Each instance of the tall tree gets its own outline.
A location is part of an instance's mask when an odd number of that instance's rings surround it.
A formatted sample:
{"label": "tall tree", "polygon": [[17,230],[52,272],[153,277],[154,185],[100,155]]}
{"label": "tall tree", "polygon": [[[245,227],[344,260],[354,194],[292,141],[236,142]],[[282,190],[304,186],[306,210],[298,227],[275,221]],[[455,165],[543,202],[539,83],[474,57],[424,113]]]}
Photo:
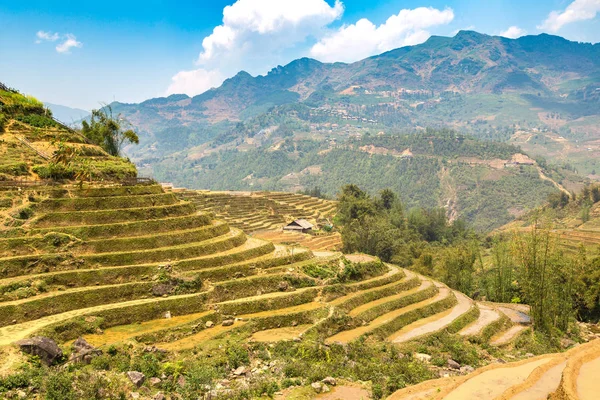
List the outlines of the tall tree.
{"label": "tall tree", "polygon": [[86,119],[82,123],[82,133],[89,139],[103,148],[109,154],[115,156],[120,156],[122,148],[125,143],[139,144],[139,138],[136,132],[131,128],[131,124],[125,119],[119,115],[114,116],[110,105],[107,105],[98,110],[93,110],[89,123]]}

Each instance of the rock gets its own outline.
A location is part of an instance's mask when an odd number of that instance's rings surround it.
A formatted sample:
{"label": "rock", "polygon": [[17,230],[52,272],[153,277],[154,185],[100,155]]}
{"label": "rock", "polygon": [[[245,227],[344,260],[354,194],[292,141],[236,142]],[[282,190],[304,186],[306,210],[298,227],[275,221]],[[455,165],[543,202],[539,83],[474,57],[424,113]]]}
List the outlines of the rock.
{"label": "rock", "polygon": [[145,380],[145,376],[143,373],[136,371],[130,371],[126,373],[131,382],[137,387],[141,387]]}
{"label": "rock", "polygon": [[184,376],[182,375],[180,375],[177,379],[177,385],[180,387],[184,387],[186,383],[186,380]]}
{"label": "rock", "polygon": [[136,392],[131,392],[130,395],[131,398],[134,399],[139,399],[140,397],[140,393]]}
{"label": "rock", "polygon": [[567,338],[562,338],[560,342],[561,346],[565,349],[574,345],[576,343],[572,340]]}
{"label": "rock", "polygon": [[153,396],[152,399],[153,400],[166,400],[166,399],[165,395],[161,392],[159,392]]}
{"label": "rock", "polygon": [[337,382],[335,378],[329,376],[329,377],[324,378],[322,381],[324,384],[332,386],[336,386]]}
{"label": "rock", "polygon": [[69,358],[69,361],[74,362],[82,362],[86,364],[89,364],[93,358],[102,354],[101,350],[96,348],[90,344],[83,338],[79,337],[71,346],[73,352]]}
{"label": "rock", "polygon": [[465,366],[460,367],[460,372],[464,374],[466,374],[470,373],[474,371],[474,369],[473,367],[469,365],[465,365]]}
{"label": "rock", "polygon": [[527,353],[524,355],[528,358],[530,358],[534,357],[534,354],[533,353]]}
{"label": "rock", "polygon": [[431,361],[432,357],[431,355],[420,353],[416,353],[414,357],[418,360],[425,363],[429,363]]}
{"label": "rock", "polygon": [[17,398],[24,399],[27,397],[27,393],[21,390],[18,390],[16,394],[17,394]]}
{"label": "rock", "polygon": [[330,392],[330,388],[326,385],[323,385],[321,389],[322,394],[323,393],[327,393]]}
{"label": "rock", "polygon": [[316,393],[321,393],[323,386],[321,382],[313,382],[311,385],[311,386]]}
{"label": "rock", "polygon": [[165,312],[164,317],[166,319],[171,319],[172,317],[171,313],[172,312],[169,311]]}
{"label": "rock", "polygon": [[246,368],[247,367],[241,366],[239,367],[233,371],[233,375],[238,376],[245,375],[247,371]]}
{"label": "rock", "polygon": [[214,322],[209,320],[209,321],[206,322],[205,325],[206,328],[210,328],[214,326]]}
{"label": "rock", "polygon": [[447,365],[449,368],[459,370],[461,366],[460,365],[460,364],[452,359],[448,359],[447,361]]}
{"label": "rock", "polygon": [[63,356],[62,350],[58,346],[55,341],[49,338],[40,336],[21,340],[16,342],[20,347],[21,351],[25,352],[25,353],[38,356],[46,365],[50,365]]}
{"label": "rock", "polygon": [[292,341],[297,343],[302,341],[301,337],[295,337],[292,339],[294,340]]}
{"label": "rock", "polygon": [[152,287],[152,295],[158,297],[170,294],[173,289],[173,285],[164,283],[160,283],[155,285]]}
{"label": "rock", "polygon": [[222,322],[222,326],[232,326],[234,323],[234,319],[227,319]]}
{"label": "rock", "polygon": [[149,382],[151,386],[155,386],[159,385],[162,381],[160,378],[156,377],[153,377],[149,379]]}
{"label": "rock", "polygon": [[280,281],[278,285],[278,290],[281,291],[287,291],[289,289],[289,285],[287,281]]}

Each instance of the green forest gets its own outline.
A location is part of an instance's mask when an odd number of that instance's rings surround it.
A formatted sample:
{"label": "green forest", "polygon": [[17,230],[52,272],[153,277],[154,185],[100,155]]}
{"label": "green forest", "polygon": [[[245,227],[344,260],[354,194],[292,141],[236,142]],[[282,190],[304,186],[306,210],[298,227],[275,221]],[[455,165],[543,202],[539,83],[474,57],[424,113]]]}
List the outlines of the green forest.
{"label": "green forest", "polygon": [[344,252],[363,252],[378,256],[383,260],[407,267],[420,273],[437,279],[477,300],[486,300],[503,303],[522,303],[530,305],[535,329],[550,338],[557,338],[575,328],[574,320],[595,321],[600,320],[600,257],[588,253],[582,245],[577,251],[571,251],[560,244],[558,237],[554,232],[554,223],[550,216],[568,206],[583,210],[600,201],[599,187],[586,188],[574,201],[559,197],[557,202],[550,202],[550,211],[537,210],[526,218],[531,228],[526,231],[516,231],[484,237],[476,234],[463,220],[449,221],[443,209],[414,208],[407,210],[393,190],[385,189],[373,197],[355,185],[345,185],[337,196],[340,203],[337,221],[342,227]]}

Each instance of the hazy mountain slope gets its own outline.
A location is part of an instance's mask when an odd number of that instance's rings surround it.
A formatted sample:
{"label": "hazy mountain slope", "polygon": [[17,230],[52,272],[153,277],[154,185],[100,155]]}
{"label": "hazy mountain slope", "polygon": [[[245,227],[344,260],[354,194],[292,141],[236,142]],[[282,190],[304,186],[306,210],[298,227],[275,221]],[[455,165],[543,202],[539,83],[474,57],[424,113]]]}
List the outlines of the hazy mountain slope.
{"label": "hazy mountain slope", "polygon": [[44,105],[51,110],[54,117],[61,121],[65,123],[70,124],[74,122],[79,121],[89,116],[90,112],[82,109],[74,108],[69,107],[46,102],[44,102]]}

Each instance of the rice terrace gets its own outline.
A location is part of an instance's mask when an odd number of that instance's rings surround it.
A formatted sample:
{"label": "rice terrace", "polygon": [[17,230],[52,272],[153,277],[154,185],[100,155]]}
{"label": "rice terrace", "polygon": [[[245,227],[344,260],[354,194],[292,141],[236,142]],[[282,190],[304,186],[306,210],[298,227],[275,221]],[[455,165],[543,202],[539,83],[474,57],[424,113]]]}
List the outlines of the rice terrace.
{"label": "rice terrace", "polygon": [[54,0],[0,5],[2,27],[0,81],[0,399],[67,400],[91,399],[192,400],[596,400],[600,391],[600,54],[597,1],[537,2],[415,2],[347,0],[236,0],[153,2],[66,3]]}

